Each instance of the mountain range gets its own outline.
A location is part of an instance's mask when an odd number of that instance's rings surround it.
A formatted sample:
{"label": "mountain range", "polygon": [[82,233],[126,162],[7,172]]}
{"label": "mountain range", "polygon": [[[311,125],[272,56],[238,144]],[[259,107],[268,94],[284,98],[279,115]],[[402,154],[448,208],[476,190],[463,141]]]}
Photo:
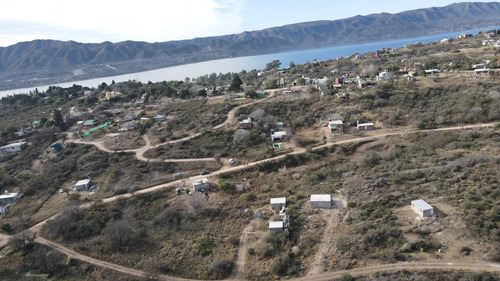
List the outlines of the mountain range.
{"label": "mountain range", "polygon": [[500,2],[470,2],[452,4],[447,6],[407,11],[395,14],[381,13],[330,21],[317,21],[293,24],[236,34],[157,43],[139,42],[135,41],[92,43],[80,43],[72,41],[40,40],[19,43],[6,47],[0,47],[0,90],[83,79],[149,70],[169,66],[221,58],[252,55],[311,48],[408,38],[475,28],[496,26],[500,26]]}

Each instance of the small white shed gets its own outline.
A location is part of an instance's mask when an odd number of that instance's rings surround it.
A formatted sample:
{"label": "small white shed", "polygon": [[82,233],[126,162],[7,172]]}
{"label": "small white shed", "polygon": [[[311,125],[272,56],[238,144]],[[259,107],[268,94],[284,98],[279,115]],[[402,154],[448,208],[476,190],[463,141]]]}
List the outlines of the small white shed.
{"label": "small white shed", "polygon": [[423,200],[421,199],[417,200],[411,201],[411,207],[413,210],[415,212],[422,217],[428,217],[433,215],[433,207],[431,206]]}
{"label": "small white shed", "polygon": [[197,191],[204,191],[209,189],[209,182],[207,178],[200,178],[202,179],[193,180],[192,185],[194,190]]}
{"label": "small white shed", "polygon": [[312,194],[310,198],[311,206],[313,208],[331,208],[332,204],[331,194]]}
{"label": "small white shed", "polygon": [[269,224],[269,230],[274,231],[280,232],[284,230],[284,222],[282,221],[270,221]]}
{"label": "small white shed", "polygon": [[286,197],[283,197],[279,198],[271,198],[270,201],[271,206],[274,210],[276,208],[281,209],[282,207],[286,207]]}
{"label": "small white shed", "polygon": [[94,185],[92,181],[89,179],[79,180],[74,186],[74,189],[77,191],[81,191],[89,189],[90,187]]}

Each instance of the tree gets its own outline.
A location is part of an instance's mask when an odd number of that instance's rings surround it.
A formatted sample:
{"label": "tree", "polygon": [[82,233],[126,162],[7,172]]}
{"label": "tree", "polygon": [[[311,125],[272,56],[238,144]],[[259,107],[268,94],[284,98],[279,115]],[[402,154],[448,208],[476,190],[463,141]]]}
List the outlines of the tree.
{"label": "tree", "polygon": [[60,111],[59,110],[55,110],[54,113],[54,126],[58,127],[62,129],[64,124],[63,125],[62,115]]}
{"label": "tree", "polygon": [[198,91],[198,96],[205,97],[207,96],[207,91],[204,89],[202,89]]}
{"label": "tree", "polygon": [[238,74],[235,74],[233,78],[230,86],[228,90],[231,91],[237,92],[240,91],[241,87],[241,86],[243,83]]}
{"label": "tree", "polygon": [[252,99],[258,96],[257,92],[256,91],[252,89],[253,90],[247,90],[245,93],[245,97],[248,98],[252,98]]}
{"label": "tree", "polygon": [[292,60],[289,65],[289,68],[294,68],[296,66],[294,62]]}
{"label": "tree", "polygon": [[248,142],[250,138],[251,134],[249,131],[243,129],[239,129],[234,133],[233,137],[233,141],[235,144],[244,143]]}
{"label": "tree", "polygon": [[214,275],[214,277],[218,278],[219,279],[223,279],[227,278],[232,271],[233,266],[234,264],[229,259],[225,258],[217,258],[217,259],[213,261],[210,265],[208,269],[210,273]]}
{"label": "tree", "polygon": [[303,78],[301,77],[296,80],[297,85],[305,85],[306,80]]}
{"label": "tree", "polygon": [[278,87],[277,80],[275,79],[270,79],[266,81],[265,80],[264,87],[266,89],[276,89]]}
{"label": "tree", "polygon": [[275,60],[271,61],[272,62],[266,64],[266,66],[265,70],[267,71],[273,69],[278,69],[281,64],[282,63],[278,60]]}
{"label": "tree", "polygon": [[195,214],[200,214],[200,213],[204,208],[207,204],[207,201],[202,194],[203,193],[196,192],[196,193],[188,197],[187,201],[188,205]]}
{"label": "tree", "polygon": [[128,245],[131,242],[134,235],[134,230],[131,224],[127,220],[124,219],[116,221],[113,221],[107,224],[105,229],[103,231],[104,236],[104,240],[107,245],[107,249],[114,250],[122,246]]}

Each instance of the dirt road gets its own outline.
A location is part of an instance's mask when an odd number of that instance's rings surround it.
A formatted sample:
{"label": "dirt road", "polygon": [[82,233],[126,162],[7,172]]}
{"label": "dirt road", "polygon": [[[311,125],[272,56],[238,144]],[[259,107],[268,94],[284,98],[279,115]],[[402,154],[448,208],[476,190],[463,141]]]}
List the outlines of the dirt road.
{"label": "dirt road", "polygon": [[231,280],[245,280],[244,276],[244,270],[246,261],[246,257],[248,249],[248,233],[253,227],[255,220],[253,220],[245,227],[240,238],[238,253],[237,259],[234,264],[234,268],[232,273],[228,279]]}
{"label": "dirt road", "polygon": [[337,227],[339,220],[340,209],[330,209],[328,210],[322,210],[324,214],[322,214],[327,221],[327,225],[324,231],[323,237],[321,241],[318,246],[318,249],[315,255],[314,260],[309,271],[307,275],[310,276],[314,276],[322,273],[324,268],[323,263],[323,259],[324,255],[331,251],[336,251],[331,247],[335,247],[335,243],[331,240],[331,236],[334,230]]}

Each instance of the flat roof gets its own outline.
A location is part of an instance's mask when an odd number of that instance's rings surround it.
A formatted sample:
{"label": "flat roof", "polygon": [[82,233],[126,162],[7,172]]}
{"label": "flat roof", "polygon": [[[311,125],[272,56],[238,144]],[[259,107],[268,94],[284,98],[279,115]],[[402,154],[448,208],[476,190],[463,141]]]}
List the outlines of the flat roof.
{"label": "flat roof", "polygon": [[239,122],[241,124],[247,124],[252,122],[251,118],[246,118],[248,119],[245,119]]}
{"label": "flat roof", "polygon": [[269,228],[271,229],[280,228],[278,229],[283,229],[284,224],[283,221],[270,221],[269,224]]}
{"label": "flat roof", "polygon": [[199,184],[208,182],[208,179],[206,178],[200,178],[202,179],[197,179],[192,181],[193,184]]}
{"label": "flat roof", "polygon": [[79,180],[75,185],[75,186],[78,185],[85,185],[89,183],[90,182],[92,181],[89,179],[85,179],[83,180]]}
{"label": "flat roof", "polygon": [[433,209],[433,207],[428,204],[428,203],[421,199],[417,200],[415,200],[411,202],[413,204],[420,208],[422,210],[426,210]]}
{"label": "flat roof", "polygon": [[361,123],[359,124],[357,125],[359,126],[374,126],[374,123]]}
{"label": "flat roof", "polygon": [[91,120],[87,120],[82,124],[85,125],[92,125],[98,121]]}
{"label": "flat roof", "polygon": [[14,143],[3,146],[0,148],[7,148],[14,147],[18,147],[23,145],[27,143],[25,142],[16,142],[18,143]]}
{"label": "flat roof", "polygon": [[275,131],[272,135],[276,137],[279,137],[287,135],[285,131],[281,131],[277,132]]}
{"label": "flat roof", "polygon": [[319,202],[331,202],[331,195],[329,194],[312,194],[310,198],[310,201]]}
{"label": "flat roof", "polygon": [[11,193],[7,194],[4,194],[0,195],[0,200],[3,199],[12,198],[16,196],[17,195],[19,194],[17,193]]}
{"label": "flat roof", "polygon": [[270,204],[286,204],[286,197],[283,197],[279,198],[271,198],[270,200]]}
{"label": "flat roof", "polygon": [[335,124],[343,124],[343,121],[341,120],[334,120],[329,122],[330,125]]}

